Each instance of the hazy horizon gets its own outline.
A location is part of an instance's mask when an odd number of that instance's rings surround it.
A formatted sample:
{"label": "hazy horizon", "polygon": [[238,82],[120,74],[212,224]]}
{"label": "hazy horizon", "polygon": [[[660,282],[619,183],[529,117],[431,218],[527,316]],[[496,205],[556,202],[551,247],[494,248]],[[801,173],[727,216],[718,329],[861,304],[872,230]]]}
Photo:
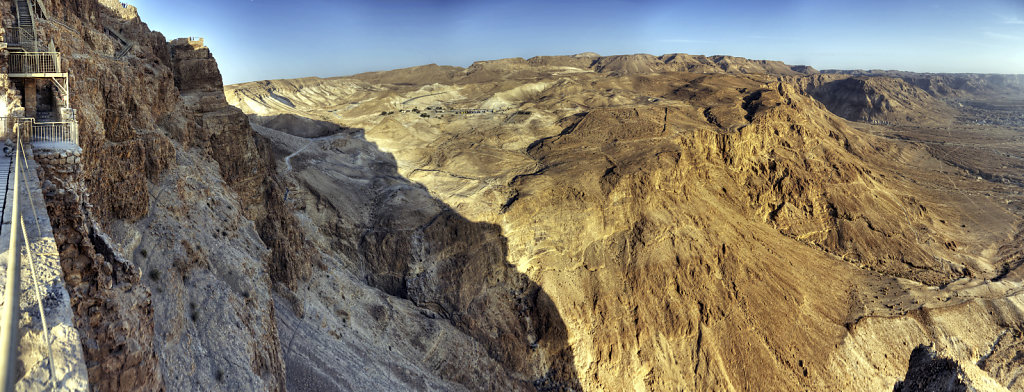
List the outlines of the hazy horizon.
{"label": "hazy horizon", "polygon": [[170,39],[187,36],[203,36],[219,62],[226,84],[260,80],[317,76],[330,77],[432,64],[466,67],[474,61],[594,52],[603,55],[685,53],[699,55],[726,55],[812,66],[817,69],[878,69],[946,73],[1024,73],[1024,3],[1005,0],[984,0],[968,3],[945,1],[909,1],[896,5],[870,0],[855,4],[825,4],[802,0],[765,3],[745,1],[713,5],[654,1],[567,1],[547,4],[535,1],[517,2],[418,1],[406,0],[358,2],[235,0],[213,3],[190,0],[171,3],[153,0],[127,0],[138,8],[144,22]]}

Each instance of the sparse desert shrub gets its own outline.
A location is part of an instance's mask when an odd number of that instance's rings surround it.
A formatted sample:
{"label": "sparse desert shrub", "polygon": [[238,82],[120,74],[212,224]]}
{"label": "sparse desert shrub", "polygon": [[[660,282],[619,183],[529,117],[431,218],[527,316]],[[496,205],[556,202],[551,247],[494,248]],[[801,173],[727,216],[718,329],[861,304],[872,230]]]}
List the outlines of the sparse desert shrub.
{"label": "sparse desert shrub", "polygon": [[161,275],[160,271],[156,269],[153,269],[149,271],[149,277],[154,281],[159,281]]}

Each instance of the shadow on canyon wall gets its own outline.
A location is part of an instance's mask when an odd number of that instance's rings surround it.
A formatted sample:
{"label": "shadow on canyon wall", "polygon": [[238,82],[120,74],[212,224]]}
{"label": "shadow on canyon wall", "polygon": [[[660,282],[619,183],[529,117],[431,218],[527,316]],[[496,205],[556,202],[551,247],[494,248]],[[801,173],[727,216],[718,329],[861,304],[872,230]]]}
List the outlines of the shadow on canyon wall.
{"label": "shadow on canyon wall", "polygon": [[896,382],[893,392],[916,391],[959,392],[967,391],[964,372],[956,362],[948,358],[942,357],[926,345],[919,345],[912,352],[908,361],[908,368],[904,380]]}
{"label": "shadow on canyon wall", "polygon": [[426,187],[401,176],[394,156],[365,139],[363,129],[344,128],[332,123],[289,114],[269,117],[249,116],[253,123],[290,135],[281,137],[293,144],[270,141],[274,158],[286,160],[287,170],[281,174],[309,193],[311,200],[305,209],[330,241],[330,251],[345,255],[351,264],[347,266],[368,284],[390,295],[409,300],[432,316],[443,318],[485,347],[488,355],[503,366],[519,389],[556,390],[582,390],[575,369],[572,349],[569,345],[566,326],[553,301],[542,288],[508,262],[508,241],[499,225],[483,222],[473,222],[430,194]]}

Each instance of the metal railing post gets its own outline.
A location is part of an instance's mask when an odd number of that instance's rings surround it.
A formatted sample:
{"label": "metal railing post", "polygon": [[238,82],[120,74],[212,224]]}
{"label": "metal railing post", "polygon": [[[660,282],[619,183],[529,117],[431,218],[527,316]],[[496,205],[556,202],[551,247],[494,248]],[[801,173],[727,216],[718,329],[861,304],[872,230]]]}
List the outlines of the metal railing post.
{"label": "metal railing post", "polygon": [[[20,285],[20,238],[16,229],[12,229],[8,254],[7,275],[6,279],[3,312],[0,316],[0,366],[0,386],[5,391],[14,391],[14,387],[17,380],[17,351],[19,336]],[[21,162],[20,151],[16,151],[15,157],[12,217],[11,221],[13,226],[20,221],[19,194],[20,168]],[[21,127],[15,124],[15,133],[20,138],[19,132]],[[21,149],[20,141],[16,148]]]}

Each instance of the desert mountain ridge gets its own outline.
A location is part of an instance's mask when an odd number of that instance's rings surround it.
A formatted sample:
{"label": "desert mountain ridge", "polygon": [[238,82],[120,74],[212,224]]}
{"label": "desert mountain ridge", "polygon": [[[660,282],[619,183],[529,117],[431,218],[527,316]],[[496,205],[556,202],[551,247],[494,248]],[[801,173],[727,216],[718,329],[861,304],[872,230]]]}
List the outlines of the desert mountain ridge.
{"label": "desert mountain ridge", "polygon": [[[356,130],[374,145],[394,156],[397,171],[470,220],[497,224],[508,241],[508,262],[541,286],[565,322],[576,372],[553,375],[561,389],[814,389],[877,390],[935,380],[907,370],[924,358],[960,358],[954,374],[983,389],[998,384],[977,363],[938,342],[972,339],[953,324],[982,316],[954,297],[1020,273],[1020,196],[1019,130],[1024,124],[1016,76],[988,75],[820,73],[810,68],[728,57],[627,55],[602,57],[548,56],[481,61],[465,68],[430,65],[337,78],[263,81],[226,87],[228,102],[246,111],[258,132],[280,143],[279,159],[290,161],[297,194],[308,193],[318,200],[344,199],[345,188],[323,182],[331,149],[323,142],[294,140],[304,127],[283,126],[279,117],[300,117]],[[418,267],[399,266],[371,273],[373,285],[417,303],[430,302],[405,288],[418,281]],[[966,190],[954,178],[995,184],[1001,191]],[[333,205],[322,224],[351,219],[342,205]],[[418,204],[384,202],[390,217]],[[925,340],[930,354],[910,353]],[[912,331],[927,331],[928,339],[916,340]],[[409,226],[390,229],[400,239]],[[987,198],[997,194],[994,204],[974,204]]]}
{"label": "desert mountain ridge", "polygon": [[[695,55],[683,53],[673,53],[656,56],[644,53],[602,56],[594,51],[568,55],[541,55],[528,58],[517,57],[475,61],[469,66],[439,65],[434,63],[382,71],[369,71],[351,75],[324,77],[310,77],[316,79],[329,79],[348,78],[371,79],[389,76],[440,73],[457,74],[461,72],[470,73],[484,69],[508,67],[511,72],[517,64],[560,66],[566,66],[598,72],[619,73],[695,72],[700,73],[760,73],[781,75],[796,74],[802,75],[829,74],[876,77],[904,78],[909,81],[938,77],[964,84],[975,83],[982,79],[991,79],[993,87],[999,89],[1020,89],[1024,84],[1024,74],[975,73],[967,72],[944,73],[940,72],[920,72],[890,69],[826,69],[818,70],[808,65],[790,65],[781,61],[748,59],[743,57],[724,55]],[[244,82],[235,84],[263,82],[282,79],[268,79],[260,81]],[[608,68],[609,63],[616,65]]]}
{"label": "desert mountain ridge", "polygon": [[[661,72],[738,73],[811,74],[819,72],[812,67],[804,65],[788,65],[778,61],[762,60],[752,60],[740,57],[724,55],[714,55],[710,56],[675,53],[656,56],[648,54],[617,55],[603,56],[593,52],[586,52],[570,55],[549,55],[537,56],[526,59],[518,57],[476,61],[467,67],[447,65],[429,64],[385,71],[366,72],[348,76],[326,77],[317,79],[330,79],[351,77],[370,80],[377,77],[391,77],[419,75],[426,77],[432,74],[452,74],[499,70],[512,71],[518,68],[539,66],[570,67],[604,73],[624,74]],[[398,83],[396,79],[387,79]]]}

